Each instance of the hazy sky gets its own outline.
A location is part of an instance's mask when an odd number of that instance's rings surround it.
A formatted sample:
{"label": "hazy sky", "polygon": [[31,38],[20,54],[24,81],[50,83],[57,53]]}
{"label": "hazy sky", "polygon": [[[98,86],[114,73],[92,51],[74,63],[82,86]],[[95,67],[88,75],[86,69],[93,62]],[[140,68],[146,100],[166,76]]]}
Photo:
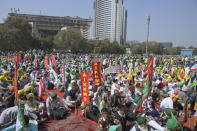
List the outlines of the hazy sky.
{"label": "hazy sky", "polygon": [[[127,40],[137,40],[141,42],[146,41],[147,25],[147,18],[149,14],[151,16],[150,31],[150,35],[149,39],[152,41],[165,42],[173,42],[175,46],[181,46],[183,45],[188,47],[190,45],[197,47],[197,0],[124,0],[124,7],[128,10],[127,31]],[[24,13],[39,14],[47,15],[62,16],[77,16],[87,18],[94,17],[94,13],[93,4],[94,0],[0,0],[0,22],[3,22],[3,19],[5,19],[11,8],[15,8],[20,9],[20,13]],[[90,37],[93,33],[93,23],[91,29]]]}

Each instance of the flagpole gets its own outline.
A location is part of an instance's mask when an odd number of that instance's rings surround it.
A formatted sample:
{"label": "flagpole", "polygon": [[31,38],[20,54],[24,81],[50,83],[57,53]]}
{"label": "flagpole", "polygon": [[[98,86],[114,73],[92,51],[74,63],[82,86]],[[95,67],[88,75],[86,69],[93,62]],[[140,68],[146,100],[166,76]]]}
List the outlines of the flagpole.
{"label": "flagpole", "polygon": [[147,50],[148,46],[149,33],[149,29],[150,21],[150,17],[149,15],[147,21],[149,22],[147,23],[148,25],[147,37],[146,48],[146,55],[148,55],[148,48]]}

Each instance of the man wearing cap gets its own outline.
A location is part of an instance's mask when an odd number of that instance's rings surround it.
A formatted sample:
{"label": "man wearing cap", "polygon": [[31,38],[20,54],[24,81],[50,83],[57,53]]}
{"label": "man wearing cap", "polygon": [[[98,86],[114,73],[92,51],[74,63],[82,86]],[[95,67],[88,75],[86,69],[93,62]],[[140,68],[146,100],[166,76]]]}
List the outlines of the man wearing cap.
{"label": "man wearing cap", "polygon": [[78,90],[76,91],[80,92],[79,86],[77,85],[76,80],[71,80],[71,84],[70,82],[68,90],[69,92],[72,88],[76,87]]}
{"label": "man wearing cap", "polygon": [[[46,107],[48,116],[51,120],[52,118],[55,119],[59,119],[63,118],[65,111],[66,110],[70,111],[71,110],[63,100],[58,96],[57,97],[57,93],[51,93],[49,97],[47,98],[46,103]],[[60,107],[58,103],[58,101],[61,105]]]}
{"label": "man wearing cap", "polygon": [[43,80],[46,87],[48,89],[51,89],[51,87],[49,88],[49,84],[51,80],[50,79],[47,75],[47,73],[44,73],[44,75]]}
{"label": "man wearing cap", "polygon": [[100,114],[103,108],[109,109],[108,110],[109,112],[110,106],[108,100],[108,98],[106,97],[108,97],[106,93],[105,93],[102,98],[101,102],[99,104],[99,108]]}
{"label": "man wearing cap", "polygon": [[96,93],[94,93],[93,104],[94,105],[99,108],[99,105],[102,100],[102,96],[103,92],[102,91],[102,87],[100,87],[98,88]]}
{"label": "man wearing cap", "polygon": [[114,78],[113,83],[111,86],[111,97],[114,93],[114,90],[120,90],[120,88],[118,84],[118,80],[116,78],[115,80]]}
{"label": "man wearing cap", "polygon": [[169,108],[173,109],[173,107],[174,101],[175,103],[179,96],[178,94],[172,94],[171,96],[164,99],[162,101],[160,105],[160,106],[164,111],[165,108]]}
{"label": "man wearing cap", "polygon": [[77,94],[78,90],[76,87],[72,88],[71,90],[66,92],[66,95],[64,95],[64,99],[63,100],[68,106],[69,107],[75,107],[78,103],[79,105],[80,99],[78,92]]}
{"label": "man wearing cap", "polygon": [[71,78],[70,74],[66,74],[66,81],[64,90],[66,93],[71,82]]}
{"label": "man wearing cap", "polygon": [[26,95],[30,93],[32,93],[32,91],[33,87],[29,85],[26,85],[24,88],[24,94]]}
{"label": "man wearing cap", "polygon": [[22,103],[20,104],[24,106],[26,98],[25,97],[24,93],[24,89],[20,89],[22,90],[18,90],[18,99],[19,103]]}
{"label": "man wearing cap", "polygon": [[114,113],[114,123],[118,125],[121,124],[122,130],[123,131],[128,131],[126,130],[130,129],[130,125],[127,125],[127,120],[129,119],[126,113],[125,107],[121,105],[118,107],[118,111]]}
{"label": "man wearing cap", "polygon": [[25,104],[24,109],[24,114],[30,117],[31,119],[36,120],[43,114],[44,104],[34,99],[34,94],[32,93],[30,93],[26,95],[27,101]]}
{"label": "man wearing cap", "polygon": [[10,85],[7,81],[6,77],[4,76],[0,76],[0,86],[6,88]]}
{"label": "man wearing cap", "polygon": [[110,127],[111,121],[110,117],[108,115],[108,110],[105,108],[103,108],[101,112],[101,116],[98,121],[100,131],[108,131],[109,127]]}
{"label": "man wearing cap", "polygon": [[146,118],[144,117],[138,117],[137,120],[137,124],[133,126],[131,130],[129,131],[148,131],[147,122]]}
{"label": "man wearing cap", "polygon": [[167,120],[171,117],[171,113],[174,114],[176,113],[175,109],[167,108],[166,108],[162,114],[160,116],[161,119],[160,119],[163,123],[167,122]]}
{"label": "man wearing cap", "polygon": [[15,97],[14,94],[15,94],[14,91],[14,86],[9,86],[8,90],[7,90],[4,95],[4,99],[3,102],[4,100],[7,104],[6,105],[6,107],[10,107],[14,106]]}
{"label": "man wearing cap", "polygon": [[24,86],[30,82],[30,80],[28,76],[26,75],[28,74],[23,74],[25,75],[21,76],[20,81],[20,87],[23,88],[24,88]]}
{"label": "man wearing cap", "polygon": [[91,91],[89,91],[89,98],[90,102],[89,103],[83,102],[81,103],[81,107],[83,116],[96,122],[98,122],[98,119],[100,115],[100,113],[97,108],[97,107],[93,105],[93,99],[94,93]]}
{"label": "man wearing cap", "polygon": [[118,108],[119,105],[120,107],[121,103],[121,96],[118,90],[114,90],[114,94],[115,95],[111,96],[111,106],[113,111],[116,112]]}
{"label": "man wearing cap", "polygon": [[174,118],[168,119],[168,120],[166,124],[166,129],[167,127],[166,131],[181,131],[182,129],[180,128],[182,128],[178,122],[178,120],[177,119],[173,117]]}

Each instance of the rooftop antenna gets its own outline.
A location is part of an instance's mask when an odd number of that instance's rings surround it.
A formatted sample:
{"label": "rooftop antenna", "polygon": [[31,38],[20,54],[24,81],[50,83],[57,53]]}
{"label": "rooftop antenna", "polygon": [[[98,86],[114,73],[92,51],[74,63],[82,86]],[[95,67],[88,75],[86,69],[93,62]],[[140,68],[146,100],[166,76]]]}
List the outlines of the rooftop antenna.
{"label": "rooftop antenna", "polygon": [[13,8],[9,9],[11,10],[11,13],[13,13]]}

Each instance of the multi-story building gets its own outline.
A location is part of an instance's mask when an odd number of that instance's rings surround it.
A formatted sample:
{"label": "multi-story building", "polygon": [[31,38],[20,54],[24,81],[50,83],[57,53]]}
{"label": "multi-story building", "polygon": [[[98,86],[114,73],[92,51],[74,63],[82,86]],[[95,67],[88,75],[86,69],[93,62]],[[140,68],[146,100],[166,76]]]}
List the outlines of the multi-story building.
{"label": "multi-story building", "polygon": [[127,18],[127,11],[123,6],[123,0],[95,0],[94,4],[95,14],[95,22],[94,33],[94,37],[98,39],[99,40],[110,39],[111,42],[116,41],[120,44],[122,44],[126,42],[126,36]]}
{"label": "multi-story building", "polygon": [[173,45],[173,43],[171,42],[158,42],[161,43],[164,48],[171,48]]}
{"label": "multi-story building", "polygon": [[71,17],[67,16],[63,17],[55,16],[35,15],[29,14],[25,14],[9,13],[8,15],[11,17],[17,17],[22,18],[27,20],[28,22],[32,27],[32,35],[35,37],[40,38],[44,38],[48,36],[57,34],[59,30],[71,29],[75,31],[80,33],[84,38],[88,39],[89,35],[89,31],[92,20],[90,19],[85,19],[78,17]]}

